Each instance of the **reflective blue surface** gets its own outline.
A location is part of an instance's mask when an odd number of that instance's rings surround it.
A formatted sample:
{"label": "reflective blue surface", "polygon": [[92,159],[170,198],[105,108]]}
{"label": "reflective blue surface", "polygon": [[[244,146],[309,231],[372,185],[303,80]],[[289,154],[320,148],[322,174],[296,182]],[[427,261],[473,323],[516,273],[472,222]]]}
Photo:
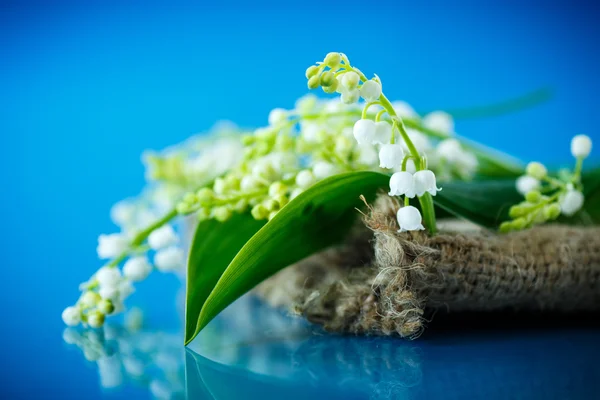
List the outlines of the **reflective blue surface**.
{"label": "reflective blue surface", "polygon": [[[534,323],[529,319],[514,320],[509,316],[495,316],[495,329],[486,328],[485,319],[464,318],[460,321],[447,320],[431,327],[418,341],[407,341],[396,338],[359,337],[331,335],[298,319],[263,305],[256,299],[246,296],[238,301],[211,323],[187,349],[183,349],[180,334],[144,329],[138,331],[112,327],[100,331],[67,329],[63,335],[65,341],[81,350],[81,360],[73,365],[89,364],[98,370],[98,385],[109,398],[124,398],[132,393],[142,397],[232,400],[246,398],[281,399],[420,399],[437,398],[452,399],[475,398],[502,399],[580,399],[591,398],[600,393],[600,369],[596,366],[600,355],[599,325],[570,317],[571,328],[558,328],[567,321],[550,322],[547,318]],[[512,324],[510,329],[498,328],[507,324]],[[543,329],[535,326],[544,323]]]}
{"label": "reflective blue surface", "polygon": [[[595,1],[446,1],[416,2],[382,1],[373,4],[351,1],[318,4],[262,1],[200,2],[191,6],[175,0],[166,5],[145,1],[53,1],[0,1],[0,232],[2,276],[0,283],[2,366],[0,397],[12,399],[150,398],[151,393],[145,381],[123,379],[125,384],[114,389],[101,389],[96,362],[87,362],[76,346],[63,343],[60,311],[78,298],[77,286],[100,266],[95,253],[97,235],[115,230],[108,217],[110,206],[119,199],[137,194],[145,182],[139,156],[147,148],[159,149],[209,128],[218,119],[231,119],[243,126],[261,126],[273,107],[292,107],[296,98],[306,93],[304,69],[329,51],[345,51],[365,72],[379,74],[391,98],[407,100],[419,110],[467,107],[492,103],[548,86],[554,90],[554,99],[536,108],[494,118],[457,120],[457,132],[524,158],[558,163],[571,162],[567,144],[572,134],[587,133],[598,144],[598,96],[600,92],[599,11]],[[413,347],[420,356],[421,383],[401,389],[415,397],[465,397],[469,390],[489,390],[489,397],[504,397],[513,387],[550,396],[571,383],[572,399],[594,388],[598,329],[535,330],[521,333],[497,329],[448,334],[414,342],[318,337],[284,338],[281,345],[273,342],[272,352],[260,353],[259,345],[232,349],[242,361],[229,361],[243,371],[249,370],[243,359],[270,365],[272,369],[291,373],[259,382],[278,382],[274,389],[294,385],[299,393],[321,384],[332,389],[348,383],[356,396],[377,386],[377,376],[386,381],[402,363],[391,363],[389,369],[376,369],[371,382],[370,368],[355,366],[391,354],[399,359]],[[149,329],[178,332],[182,326],[175,299],[180,283],[176,277],[155,275],[141,285],[130,301],[146,311]],[[234,389],[234,383],[208,350],[196,350],[209,361],[202,368],[215,371],[212,386]],[[264,340],[258,320],[249,327],[255,341]],[[305,363],[312,360],[305,370],[294,369],[294,362]],[[255,376],[242,372],[251,386]],[[357,390],[356,376],[366,383]],[[295,349],[308,349],[292,359]],[[240,340],[224,334],[221,339]]]}

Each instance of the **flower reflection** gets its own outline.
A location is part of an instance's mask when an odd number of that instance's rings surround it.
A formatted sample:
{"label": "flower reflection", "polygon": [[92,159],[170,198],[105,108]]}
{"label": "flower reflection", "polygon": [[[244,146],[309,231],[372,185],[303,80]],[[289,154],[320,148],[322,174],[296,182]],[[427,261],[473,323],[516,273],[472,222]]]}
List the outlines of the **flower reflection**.
{"label": "flower reflection", "polygon": [[155,399],[184,399],[184,372],[182,339],[181,335],[145,330],[138,325],[125,323],[125,327],[106,325],[101,329],[87,329],[66,328],[63,334],[63,338],[66,343],[78,347],[88,361],[96,363],[101,387],[107,389],[113,389],[128,384],[133,384],[147,388]]}

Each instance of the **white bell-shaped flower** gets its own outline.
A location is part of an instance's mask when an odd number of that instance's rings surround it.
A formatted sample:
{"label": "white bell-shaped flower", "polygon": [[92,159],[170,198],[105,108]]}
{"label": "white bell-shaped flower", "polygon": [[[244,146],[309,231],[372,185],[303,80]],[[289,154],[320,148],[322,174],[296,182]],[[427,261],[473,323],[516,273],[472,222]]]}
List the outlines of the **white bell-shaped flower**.
{"label": "white bell-shaped flower", "polygon": [[178,237],[171,225],[166,224],[150,233],[148,239],[148,243],[150,247],[154,250],[158,250],[172,245],[178,243]]}
{"label": "white bell-shaped flower", "polygon": [[354,124],[353,131],[353,135],[359,144],[370,144],[372,143],[376,133],[376,125],[374,121],[369,119],[360,119]]}
{"label": "white bell-shaped flower", "polygon": [[330,163],[323,161],[317,161],[313,167],[313,174],[316,179],[320,180],[336,174],[338,172],[338,168],[334,165]]}
{"label": "white bell-shaped flower", "polygon": [[341,102],[348,105],[356,103],[359,99],[360,97],[360,93],[358,89],[355,89],[351,90],[343,90],[341,94]]}
{"label": "white bell-shaped flower", "polygon": [[69,326],[75,326],[79,324],[81,320],[81,314],[79,308],[71,306],[64,309],[62,313],[62,319],[65,324]]}
{"label": "white bell-shaped flower", "polygon": [[357,73],[353,71],[349,71],[342,75],[341,81],[341,85],[348,90],[351,90],[356,89],[360,81],[360,77]]}
{"label": "white bell-shaped flower", "polygon": [[574,157],[579,158],[586,158],[590,154],[592,147],[592,142],[590,138],[586,135],[580,134],[582,135],[577,135],[572,138],[571,145],[571,152]]}
{"label": "white bell-shaped flower", "polygon": [[123,272],[124,276],[133,281],[141,281],[145,280],[152,270],[152,267],[148,261],[147,257],[143,256],[136,256],[128,259],[125,263],[123,267]]}
{"label": "white bell-shaped flower", "polygon": [[297,185],[301,188],[305,189],[309,187],[315,183],[315,177],[311,171],[307,170],[301,170],[297,175],[295,180]]}
{"label": "white bell-shaped flower", "polygon": [[423,118],[422,122],[424,127],[440,133],[443,133],[448,135],[454,133],[454,123],[453,119],[451,115],[443,111],[435,111],[428,114]]}
{"label": "white bell-shaped flower", "polygon": [[383,168],[393,169],[401,165],[404,157],[404,153],[402,145],[398,144],[385,144],[380,148],[379,155],[380,167]]}
{"label": "white bell-shaped flower", "polygon": [[415,194],[420,197],[427,192],[434,196],[438,193],[436,192],[442,190],[436,186],[436,178],[434,173],[430,170],[423,170],[415,172],[413,176]]}
{"label": "white bell-shaped flower", "polygon": [[369,80],[364,82],[360,89],[360,95],[365,101],[370,102],[376,101],[381,95],[382,91],[381,84],[374,80]]}
{"label": "white bell-shaped flower", "polygon": [[393,174],[390,179],[390,189],[389,196],[400,196],[404,195],[410,198],[415,197],[413,175],[410,173],[405,171],[401,171]]}
{"label": "white bell-shaped flower", "polygon": [[183,249],[173,246],[157,252],[154,257],[154,264],[159,271],[164,272],[170,272],[175,271],[179,269],[183,266],[185,260]]}
{"label": "white bell-shaped flower", "polygon": [[436,148],[436,152],[438,156],[448,161],[453,162],[457,162],[461,157],[463,153],[463,150],[458,140],[451,138],[450,139],[446,139],[440,142]]}
{"label": "white bell-shaped flower", "polygon": [[375,123],[376,127],[375,134],[372,144],[377,144],[384,145],[390,143],[391,138],[392,134],[392,128],[391,124],[386,121],[380,121]]}
{"label": "white bell-shaped flower", "polygon": [[420,211],[416,208],[412,206],[404,206],[397,211],[397,217],[398,223],[400,227],[399,232],[421,230],[425,229],[422,223],[422,217]]}
{"label": "white bell-shaped flower", "polygon": [[574,190],[568,190],[566,194],[561,198],[560,203],[561,211],[564,215],[569,216],[573,215],[580,210],[584,203],[584,195],[580,191]]}
{"label": "white bell-shaped flower", "polygon": [[124,235],[115,233],[107,235],[103,234],[98,237],[98,242],[97,251],[99,258],[103,259],[114,258],[118,256],[127,249],[128,245],[128,240]]}
{"label": "white bell-shaped flower", "polygon": [[99,269],[95,274],[95,278],[100,286],[105,287],[113,287],[117,285],[121,280],[121,273],[119,269],[115,267],[108,267],[106,266]]}
{"label": "white bell-shaped flower", "polygon": [[524,175],[519,177],[516,181],[516,188],[519,193],[524,196],[531,191],[539,189],[540,185],[540,181],[537,179],[527,175]]}
{"label": "white bell-shaped flower", "polygon": [[269,114],[268,119],[269,125],[273,126],[285,121],[287,118],[287,111],[281,108],[274,108]]}

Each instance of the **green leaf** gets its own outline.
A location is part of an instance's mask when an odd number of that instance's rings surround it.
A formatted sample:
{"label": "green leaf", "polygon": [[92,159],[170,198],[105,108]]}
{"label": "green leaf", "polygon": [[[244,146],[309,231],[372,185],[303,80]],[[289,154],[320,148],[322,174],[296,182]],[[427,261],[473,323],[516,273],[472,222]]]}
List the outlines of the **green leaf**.
{"label": "green leaf", "polygon": [[[363,195],[369,201],[373,200],[378,190],[388,186],[389,176],[373,172],[362,171],[337,175],[326,179],[313,186],[286,205],[279,213],[256,233],[241,249],[222,275],[203,305],[193,335],[186,335],[186,344],[190,342],[200,330],[220,312],[231,303],[265,279],[283,268],[325,248],[340,242],[345,237],[359,213],[355,208],[361,206],[360,196]],[[196,301],[206,295],[208,285],[198,286],[197,276],[188,278],[189,291],[203,293],[196,295]],[[190,270],[200,272],[195,261],[190,261]],[[193,252],[197,252],[196,246],[202,241],[198,237],[194,244]],[[189,304],[187,308],[197,310],[198,304]],[[204,268],[212,267],[204,260]],[[229,230],[229,235],[236,232]],[[187,315],[192,318],[192,312]],[[188,297],[188,301],[195,300]]]}
{"label": "green leaf", "polygon": [[220,222],[211,219],[200,222],[197,227],[191,245],[188,260],[185,323],[185,342],[189,342],[200,330],[197,325],[201,309],[208,296],[229,264],[244,245],[261,227],[265,225],[265,221],[257,221],[248,214],[235,214],[225,222]]}
{"label": "green leaf", "polygon": [[442,190],[438,192],[434,199],[434,204],[453,215],[464,218],[476,224],[489,228],[494,229],[498,227],[500,223],[508,219],[508,210],[511,206],[520,202],[524,198],[515,190],[515,180],[501,180],[494,181],[452,182],[441,184]]}

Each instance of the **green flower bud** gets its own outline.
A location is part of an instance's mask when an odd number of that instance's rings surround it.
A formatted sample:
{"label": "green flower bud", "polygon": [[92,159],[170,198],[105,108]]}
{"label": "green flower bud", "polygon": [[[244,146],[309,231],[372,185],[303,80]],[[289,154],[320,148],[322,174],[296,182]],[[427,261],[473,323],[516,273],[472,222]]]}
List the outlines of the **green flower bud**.
{"label": "green flower bud", "polygon": [[207,220],[210,218],[211,213],[209,208],[207,207],[202,207],[197,211],[197,215],[198,221],[202,221]]}
{"label": "green flower bud", "polygon": [[335,80],[335,82],[329,86],[327,87],[323,86],[322,88],[325,93],[330,94],[336,93],[337,90],[339,86],[339,81]]}
{"label": "green flower bud", "polygon": [[177,213],[181,215],[185,215],[191,213],[193,209],[192,208],[189,204],[184,202],[181,202],[176,205],[176,209]]}
{"label": "green flower bud", "polygon": [[101,299],[100,295],[96,292],[92,291],[86,291],[82,296],[80,300],[80,303],[86,308],[92,308],[96,306],[97,304]]}
{"label": "green flower bud", "polygon": [[329,87],[333,85],[338,82],[333,72],[329,71],[327,71],[322,74],[320,78],[320,82],[321,86],[325,87]]}
{"label": "green flower bud", "polygon": [[93,311],[87,314],[87,323],[93,328],[97,328],[101,327],[104,323],[105,317],[101,312],[95,311]]}
{"label": "green flower bud", "polygon": [[262,220],[268,218],[269,212],[262,204],[258,204],[252,208],[251,213],[254,219],[258,220]]}
{"label": "green flower bud", "polygon": [[204,205],[209,204],[214,200],[215,194],[213,190],[205,187],[205,188],[200,189],[196,194],[197,200],[199,203]]}
{"label": "green flower bud", "polygon": [[309,79],[313,77],[318,74],[319,70],[319,67],[315,65],[314,65],[307,68],[305,74],[306,78]]}
{"label": "green flower bud", "polygon": [[227,220],[232,216],[232,212],[230,208],[227,206],[221,206],[213,209],[213,214],[215,219],[220,222],[223,222]]}
{"label": "green flower bud", "polygon": [[529,192],[528,192],[525,197],[526,200],[531,203],[537,203],[541,200],[541,196],[542,197],[540,192],[536,190],[534,190]]}
{"label": "green flower bud", "polygon": [[309,89],[315,89],[319,87],[320,85],[320,77],[318,76],[312,76],[308,81],[307,85]]}
{"label": "green flower bud", "polygon": [[560,206],[556,202],[545,207],[543,211],[545,216],[548,220],[552,220],[557,219],[561,212],[561,210]]}
{"label": "green flower bud", "polygon": [[279,208],[281,208],[285,206],[289,201],[288,197],[284,195],[279,195],[274,197],[274,200],[279,204]]}
{"label": "green flower bud", "polygon": [[191,205],[192,204],[196,203],[198,199],[197,198],[196,194],[190,192],[185,195],[183,199],[184,202]]}
{"label": "green flower bud", "polygon": [[526,169],[526,173],[530,176],[540,180],[545,178],[547,174],[547,170],[545,166],[542,164],[538,162],[531,162],[527,165]]}
{"label": "green flower bud", "polygon": [[512,218],[516,218],[522,216],[526,214],[526,208],[521,205],[513,205],[509,210],[509,216]]}
{"label": "green flower bud", "polygon": [[239,190],[240,184],[240,179],[237,175],[229,174],[231,175],[227,175],[224,179],[225,183],[227,189],[232,190]]}
{"label": "green flower bud", "polygon": [[507,233],[511,231],[512,229],[512,222],[510,221],[506,221],[502,223],[499,228],[500,232],[505,233]]}
{"label": "green flower bud", "polygon": [[528,223],[528,222],[525,218],[521,217],[516,219],[512,222],[512,227],[516,230],[521,230],[527,227]]}
{"label": "green flower bud", "polygon": [[214,180],[213,189],[216,194],[221,194],[225,193],[226,189],[226,184],[223,178],[218,178]]}
{"label": "green flower bud", "polygon": [[276,139],[276,145],[280,151],[289,151],[293,150],[295,142],[294,138],[290,137],[292,136],[281,134],[283,135],[278,135]]}
{"label": "green flower bud", "polygon": [[271,212],[275,211],[279,209],[279,205],[276,200],[270,199],[268,199],[262,202],[263,206],[267,211]]}
{"label": "green flower bud", "polygon": [[108,315],[110,315],[115,309],[114,305],[111,300],[105,299],[104,299],[99,302],[97,307],[99,311],[103,314]]}
{"label": "green flower bud", "polygon": [[329,67],[333,70],[335,70],[339,69],[340,64],[342,60],[340,53],[336,52],[331,52],[326,55],[326,56],[324,60],[324,64]]}
{"label": "green flower bud", "polygon": [[275,197],[279,195],[285,194],[288,190],[288,187],[284,184],[282,182],[278,181],[271,184],[268,192],[270,197]]}

